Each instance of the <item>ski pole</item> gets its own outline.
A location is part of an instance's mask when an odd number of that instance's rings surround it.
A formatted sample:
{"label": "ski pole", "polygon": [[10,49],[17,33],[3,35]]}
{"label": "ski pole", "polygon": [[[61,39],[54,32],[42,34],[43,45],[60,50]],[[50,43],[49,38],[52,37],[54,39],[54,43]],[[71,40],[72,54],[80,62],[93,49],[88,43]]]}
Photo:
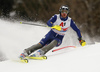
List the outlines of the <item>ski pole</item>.
{"label": "ski pole", "polygon": [[76,46],[66,46],[64,47],[59,48],[57,49],[51,51],[54,52],[62,49],[71,47],[76,48]]}
{"label": "ski pole", "polygon": [[32,23],[20,22],[20,24],[22,24],[33,25],[38,26],[47,27],[49,26],[43,25],[36,24],[34,23],[35,24]]}
{"label": "ski pole", "polygon": [[61,27],[58,25],[54,25],[56,26],[51,27],[44,25],[34,24],[36,23],[32,24],[34,23],[30,23],[20,22],[20,24],[24,24],[37,26],[46,27],[47,27],[58,30],[59,31],[61,31]]}

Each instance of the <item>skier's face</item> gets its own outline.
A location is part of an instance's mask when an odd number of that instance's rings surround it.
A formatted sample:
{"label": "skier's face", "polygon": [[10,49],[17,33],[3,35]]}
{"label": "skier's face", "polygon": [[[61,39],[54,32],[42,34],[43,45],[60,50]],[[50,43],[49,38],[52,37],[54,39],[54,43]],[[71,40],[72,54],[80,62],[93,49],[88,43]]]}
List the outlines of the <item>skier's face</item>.
{"label": "skier's face", "polygon": [[61,13],[61,17],[66,18],[68,13],[68,11],[66,10],[62,10]]}
{"label": "skier's face", "polygon": [[65,13],[61,13],[61,17],[66,18],[67,16],[67,14]]}

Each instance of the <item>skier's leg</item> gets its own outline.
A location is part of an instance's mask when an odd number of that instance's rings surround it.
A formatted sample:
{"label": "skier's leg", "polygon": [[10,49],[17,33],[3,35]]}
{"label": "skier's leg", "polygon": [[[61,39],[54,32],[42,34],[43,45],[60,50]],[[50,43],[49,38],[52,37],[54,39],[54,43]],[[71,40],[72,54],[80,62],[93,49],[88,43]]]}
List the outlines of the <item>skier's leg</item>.
{"label": "skier's leg", "polygon": [[42,44],[38,43],[39,44],[36,44],[24,50],[24,54],[27,55],[29,55],[36,50],[42,48],[43,47]]}
{"label": "skier's leg", "polygon": [[56,41],[58,40],[53,40],[51,43],[46,46],[45,46],[42,48],[40,49],[44,52],[42,53],[45,54],[50,50],[56,46],[58,42]]}
{"label": "skier's leg", "polygon": [[20,57],[18,58],[23,59],[27,56],[29,55],[36,50],[42,48],[43,47],[42,44],[38,43],[39,44],[36,44],[24,50],[24,51],[20,56]]}
{"label": "skier's leg", "polygon": [[52,42],[42,48],[38,50],[37,51],[36,53],[31,56],[38,57],[43,56],[50,50],[57,45],[57,40],[53,40]]}
{"label": "skier's leg", "polygon": [[44,45],[48,42],[51,35],[51,32],[48,32],[45,36],[45,37],[41,39],[41,41],[37,44],[30,47],[24,50],[24,53],[27,55],[29,55],[36,50],[42,48],[44,46],[46,46]]}
{"label": "skier's leg", "polygon": [[[59,37],[54,39],[55,39],[48,44],[48,45],[41,48],[42,53],[43,52],[43,54],[46,54],[50,50],[56,46],[57,47],[57,46],[60,46],[62,42],[62,39],[63,37],[61,37],[62,38]],[[59,39],[60,38],[60,39]]]}

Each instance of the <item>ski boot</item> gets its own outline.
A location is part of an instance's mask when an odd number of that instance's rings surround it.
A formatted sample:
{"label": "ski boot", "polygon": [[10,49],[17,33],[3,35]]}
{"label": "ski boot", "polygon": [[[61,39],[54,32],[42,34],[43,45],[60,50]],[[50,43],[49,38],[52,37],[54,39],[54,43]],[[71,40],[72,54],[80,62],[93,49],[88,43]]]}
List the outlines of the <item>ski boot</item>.
{"label": "ski boot", "polygon": [[37,50],[35,54],[31,55],[34,57],[39,57],[44,56],[44,52],[40,49],[38,50]]}
{"label": "ski boot", "polygon": [[28,59],[24,58],[26,57],[24,53],[22,53],[19,58],[20,58],[20,61],[24,63],[28,63]]}
{"label": "ski boot", "polygon": [[26,51],[26,50],[23,51],[25,52],[21,54],[19,58],[20,58],[21,62],[23,62],[28,63],[28,59],[26,58],[28,55]]}
{"label": "ski boot", "polygon": [[36,51],[37,52],[29,56],[30,59],[35,59],[40,60],[47,59],[47,56],[44,55],[44,51],[40,49]]}

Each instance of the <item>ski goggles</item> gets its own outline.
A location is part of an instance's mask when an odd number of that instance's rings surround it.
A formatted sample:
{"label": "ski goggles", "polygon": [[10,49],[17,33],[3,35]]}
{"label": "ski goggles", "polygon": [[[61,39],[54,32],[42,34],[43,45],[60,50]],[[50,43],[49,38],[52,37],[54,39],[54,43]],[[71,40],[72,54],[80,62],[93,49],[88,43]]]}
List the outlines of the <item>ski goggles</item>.
{"label": "ski goggles", "polygon": [[65,13],[68,14],[68,10],[62,10],[61,13]]}

